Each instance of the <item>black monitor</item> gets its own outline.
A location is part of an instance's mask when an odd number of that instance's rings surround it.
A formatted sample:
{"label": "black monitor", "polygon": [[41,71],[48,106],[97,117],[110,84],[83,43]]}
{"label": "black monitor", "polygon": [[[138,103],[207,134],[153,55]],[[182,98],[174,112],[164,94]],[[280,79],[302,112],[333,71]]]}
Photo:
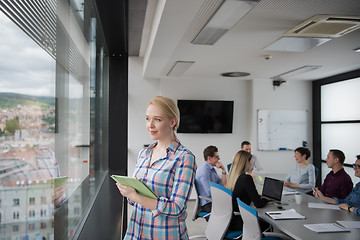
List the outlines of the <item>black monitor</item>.
{"label": "black monitor", "polygon": [[233,117],[233,109],[234,101],[205,100],[178,100],[178,107],[180,111],[180,125],[177,131],[179,133],[232,133]]}

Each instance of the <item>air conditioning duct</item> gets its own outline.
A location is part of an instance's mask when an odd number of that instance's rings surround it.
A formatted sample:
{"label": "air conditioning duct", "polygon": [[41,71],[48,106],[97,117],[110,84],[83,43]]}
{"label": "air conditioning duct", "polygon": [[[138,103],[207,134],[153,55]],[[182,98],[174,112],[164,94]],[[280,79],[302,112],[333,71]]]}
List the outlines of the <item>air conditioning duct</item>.
{"label": "air conditioning duct", "polygon": [[290,30],[284,34],[284,36],[299,37],[315,37],[334,38],[339,37],[351,32],[360,28],[360,16],[354,16],[332,15],[316,15],[298,25]]}

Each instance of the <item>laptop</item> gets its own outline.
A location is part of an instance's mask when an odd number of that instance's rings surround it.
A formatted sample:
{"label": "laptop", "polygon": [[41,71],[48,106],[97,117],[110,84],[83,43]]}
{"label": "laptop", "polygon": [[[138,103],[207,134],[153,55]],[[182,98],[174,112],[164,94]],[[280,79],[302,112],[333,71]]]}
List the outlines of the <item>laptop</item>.
{"label": "laptop", "polygon": [[273,178],[267,177],[264,178],[262,193],[262,196],[266,197],[278,204],[282,204],[281,201],[283,190],[284,185],[284,181]]}

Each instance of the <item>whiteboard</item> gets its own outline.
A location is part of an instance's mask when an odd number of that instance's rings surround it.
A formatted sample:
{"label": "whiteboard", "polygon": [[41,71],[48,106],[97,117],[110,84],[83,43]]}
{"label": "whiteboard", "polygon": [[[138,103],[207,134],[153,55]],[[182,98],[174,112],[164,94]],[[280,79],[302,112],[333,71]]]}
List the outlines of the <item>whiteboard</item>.
{"label": "whiteboard", "polygon": [[307,133],[307,110],[258,110],[258,150],[294,150],[299,147],[307,147],[308,138]]}

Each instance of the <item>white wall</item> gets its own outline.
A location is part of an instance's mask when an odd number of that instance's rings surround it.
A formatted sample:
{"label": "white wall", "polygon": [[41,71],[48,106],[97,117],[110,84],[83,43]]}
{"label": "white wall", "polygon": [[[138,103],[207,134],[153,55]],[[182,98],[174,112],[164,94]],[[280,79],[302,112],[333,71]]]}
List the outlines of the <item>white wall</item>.
{"label": "white wall", "polygon": [[128,103],[128,174],[132,176],[135,166],[138,153],[143,147],[144,144],[148,144],[152,142],[146,129],[145,124],[145,117],[146,107],[150,99],[151,99],[155,96],[159,95],[160,81],[152,79],[148,80],[142,78],[143,66],[143,58],[133,57],[129,57],[129,74],[128,76],[129,80]]}
{"label": "white wall", "polygon": [[129,59],[129,153],[129,174],[133,172],[137,155],[143,144],[150,144],[151,140],[145,128],[145,112],[146,106],[150,99],[158,95],[163,95],[171,98],[176,101],[178,99],[215,100],[234,100],[234,109],[233,134],[177,134],[180,142],[193,152],[196,158],[197,165],[199,166],[204,162],[202,153],[204,148],[210,145],[214,145],[218,147],[221,160],[226,164],[231,163],[234,156],[240,147],[241,141],[248,139],[250,135],[251,103],[252,98],[251,91],[251,81],[244,81],[229,79],[225,81],[221,80],[212,81],[206,80],[198,80],[194,81],[174,79],[165,79],[161,80],[145,79],[141,77],[142,58],[137,58],[133,57]]}
{"label": "white wall", "polygon": [[[312,83],[308,81],[288,81],[275,89],[275,91],[271,80],[253,80],[253,102],[252,117],[255,120],[251,122],[256,123],[257,115],[257,110],[262,109],[272,109],[295,110],[308,110],[308,147],[312,152],[312,143],[313,145],[312,136]],[[257,126],[255,124],[251,126],[252,128],[251,136],[252,148],[252,153],[257,156],[260,161],[263,168],[269,172],[276,172],[287,173],[295,163],[293,151],[258,151],[257,136]],[[309,160],[312,164],[312,156]]]}
{"label": "white wall", "polygon": [[[253,152],[258,158],[264,168],[268,172],[283,172],[287,173],[294,164],[293,156],[293,152],[281,151],[257,151],[257,109],[304,109],[309,110],[309,123],[311,123],[311,83],[298,81],[293,83],[289,81],[274,91],[271,80],[266,79],[250,81],[234,79],[218,79],[214,80],[202,79],[187,80],[185,79],[145,79],[141,76],[142,72],[143,59],[136,57],[129,57],[129,104],[128,149],[129,162],[128,167],[129,175],[132,175],[135,166],[137,154],[144,145],[152,142],[145,128],[145,112],[147,104],[150,99],[158,95],[163,95],[171,98],[176,101],[178,99],[217,100],[234,100],[234,109],[233,134],[177,134],[182,144],[191,150],[195,156],[198,167],[204,162],[202,154],[203,149],[209,145],[214,145],[218,147],[221,160],[224,164],[231,163],[236,152],[240,149],[240,145],[243,140],[249,140],[252,144]],[[309,125],[309,144],[310,150],[312,145],[312,140],[311,125]]]}

